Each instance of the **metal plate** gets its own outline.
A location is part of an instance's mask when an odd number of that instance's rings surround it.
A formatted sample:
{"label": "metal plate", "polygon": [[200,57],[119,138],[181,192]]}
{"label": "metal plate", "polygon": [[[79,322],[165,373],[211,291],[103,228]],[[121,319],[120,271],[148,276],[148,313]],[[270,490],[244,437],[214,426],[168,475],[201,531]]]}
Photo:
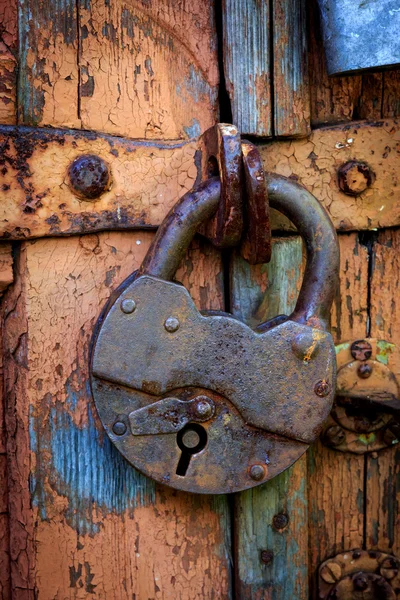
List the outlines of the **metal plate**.
{"label": "metal plate", "polygon": [[[99,331],[94,350],[92,365],[92,386],[94,398],[102,421],[111,439],[131,463],[143,472],[163,483],[189,491],[208,493],[224,493],[248,488],[267,480],[292,464],[315,438],[329,413],[333,399],[332,382],[335,376],[334,348],[330,334],[288,320],[264,333],[257,333],[241,322],[227,315],[208,316],[199,313],[186,289],[181,285],[143,275],[129,285],[111,306]],[[137,409],[179,393],[186,397],[198,393],[211,397],[215,404],[215,415],[203,427],[207,435],[207,443],[203,450],[191,458],[187,475],[181,476],[176,473],[181,452],[177,444],[177,434],[132,436],[129,426],[129,415]],[[260,464],[264,472],[259,479],[251,479],[251,467]],[[115,435],[113,427],[116,421],[126,424],[126,433]],[[128,300],[135,309],[124,313]]]}

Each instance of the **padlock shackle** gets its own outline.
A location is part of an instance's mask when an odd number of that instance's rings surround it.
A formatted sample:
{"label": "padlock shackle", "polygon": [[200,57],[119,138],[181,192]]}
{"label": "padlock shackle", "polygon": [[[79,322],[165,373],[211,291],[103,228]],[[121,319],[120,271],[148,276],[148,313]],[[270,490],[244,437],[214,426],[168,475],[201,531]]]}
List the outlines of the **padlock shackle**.
{"label": "padlock shackle", "polygon": [[221,191],[221,185],[219,177],[212,177],[184,195],[171,209],[159,227],[156,235],[138,271],[138,275],[145,274],[167,280],[172,280],[196,232],[200,225],[210,219],[217,210]]}
{"label": "padlock shackle", "polygon": [[295,321],[322,329],[327,329],[331,307],[334,298],[339,277],[339,260],[340,256],[337,235],[328,213],[315,197],[299,184],[282,176],[266,173],[266,180],[270,206],[283,214],[295,225],[305,244],[307,261],[301,288],[295,308],[290,318]]}
{"label": "padlock shackle", "polygon": [[[296,182],[276,174],[265,174],[270,206],[283,214],[295,225],[305,244],[307,257],[305,273],[295,309],[290,318],[295,321],[322,329],[327,329],[330,311],[337,285],[339,270],[339,247],[335,230],[327,212],[314,196]],[[139,270],[138,275],[148,274],[166,280],[172,280],[199,226],[213,215],[217,208],[220,196],[221,186],[219,177],[213,177],[183,196],[168,214],[160,226],[149,250]]]}

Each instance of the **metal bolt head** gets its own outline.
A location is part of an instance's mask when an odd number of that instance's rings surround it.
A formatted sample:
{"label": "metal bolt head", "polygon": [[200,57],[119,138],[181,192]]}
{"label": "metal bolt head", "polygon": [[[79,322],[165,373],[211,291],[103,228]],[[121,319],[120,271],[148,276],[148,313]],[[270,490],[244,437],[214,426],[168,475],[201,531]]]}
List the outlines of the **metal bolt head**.
{"label": "metal bolt head", "polygon": [[127,298],[121,302],[121,310],[126,314],[130,314],[134,312],[136,308],[136,303],[133,299]]}
{"label": "metal bolt head", "polygon": [[353,586],[354,590],[359,591],[366,591],[369,586],[368,579],[366,575],[364,573],[360,572],[353,577]]}
{"label": "metal bolt head", "polygon": [[328,396],[331,390],[331,386],[330,386],[329,382],[328,382],[324,380],[319,380],[315,385],[314,390],[316,395],[320,397],[324,397]]}
{"label": "metal bolt head", "polygon": [[331,584],[336,582],[340,580],[342,576],[342,568],[340,564],[334,561],[329,561],[321,567],[319,574],[324,581]]}
{"label": "metal bolt head", "polygon": [[170,318],[167,318],[164,324],[164,326],[167,332],[171,333],[176,332],[179,328],[180,324],[177,318],[173,317],[168,317]]}
{"label": "metal bolt head", "polygon": [[284,513],[279,513],[273,517],[273,527],[278,530],[282,530],[286,528],[288,526],[289,520],[288,516]]}
{"label": "metal bolt head", "polygon": [[270,564],[273,560],[274,554],[273,556],[273,551],[269,550],[262,550],[261,553],[260,558],[261,556],[261,561],[265,564]]}
{"label": "metal bolt head", "polygon": [[352,196],[357,196],[369,188],[375,179],[375,176],[371,168],[364,162],[351,160],[345,163],[338,168],[338,182],[340,190],[347,195]]}
{"label": "metal bolt head", "polygon": [[353,342],[351,346],[351,354],[354,359],[361,361],[365,361],[371,358],[372,352],[372,347],[370,343],[365,340],[358,340]]}
{"label": "metal bolt head", "polygon": [[312,332],[302,332],[295,337],[292,343],[292,349],[295,355],[301,360],[309,361],[313,357],[317,355],[320,345],[318,340],[314,339]]}
{"label": "metal bolt head", "polygon": [[127,430],[127,427],[125,423],[121,421],[116,421],[113,426],[113,431],[115,435],[119,435],[120,436],[125,434]]}
{"label": "metal bolt head", "polygon": [[265,469],[263,465],[257,464],[253,465],[250,469],[250,477],[255,481],[260,481],[264,478],[265,474]]}
{"label": "metal bolt head", "polygon": [[361,363],[363,364],[360,364],[357,370],[357,373],[360,378],[365,379],[369,378],[371,376],[372,372],[372,367],[370,364],[366,363]]}
{"label": "metal bolt head", "polygon": [[187,448],[193,449],[194,448],[199,445],[200,441],[200,436],[195,430],[189,429],[183,433],[182,440],[183,445]]}
{"label": "metal bolt head", "polygon": [[110,188],[111,178],[109,168],[105,161],[97,155],[86,154],[78,157],[71,164],[68,172],[71,185],[76,195],[86,200],[94,200]]}
{"label": "metal bolt head", "polygon": [[390,580],[397,576],[399,571],[399,563],[395,558],[387,557],[380,566],[380,575],[384,577],[385,579]]}
{"label": "metal bolt head", "polygon": [[338,446],[344,442],[346,435],[343,429],[338,425],[333,425],[326,430],[324,434],[323,438],[327,446],[335,447]]}
{"label": "metal bolt head", "polygon": [[195,403],[194,411],[196,415],[199,419],[206,420],[210,418],[213,414],[214,410],[212,405],[205,396],[204,397],[200,397],[196,404]]}

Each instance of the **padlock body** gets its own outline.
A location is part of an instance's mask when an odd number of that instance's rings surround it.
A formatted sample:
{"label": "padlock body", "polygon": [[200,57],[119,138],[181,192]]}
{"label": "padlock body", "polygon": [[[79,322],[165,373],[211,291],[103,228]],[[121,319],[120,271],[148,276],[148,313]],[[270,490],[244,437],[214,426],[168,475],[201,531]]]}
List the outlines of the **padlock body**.
{"label": "padlock body", "polygon": [[[104,426],[113,443],[136,468],[160,482],[188,491],[206,493],[225,493],[249,488],[271,478],[292,464],[316,437],[331,408],[334,394],[335,358],[333,342],[329,333],[289,320],[260,334],[229,315],[209,315],[199,313],[186,289],[181,285],[144,275],[130,283],[115,300],[102,321],[93,349],[91,381],[94,399]],[[184,474],[177,468],[182,451],[179,445],[180,426],[190,428],[190,417],[182,417],[187,402],[201,396],[208,397],[215,408],[212,417],[196,425],[204,439],[202,448],[190,457]],[[260,479],[251,478],[253,465],[262,466]],[[130,312],[123,312],[128,300],[135,308]],[[124,423],[123,427],[115,433],[115,423]]]}

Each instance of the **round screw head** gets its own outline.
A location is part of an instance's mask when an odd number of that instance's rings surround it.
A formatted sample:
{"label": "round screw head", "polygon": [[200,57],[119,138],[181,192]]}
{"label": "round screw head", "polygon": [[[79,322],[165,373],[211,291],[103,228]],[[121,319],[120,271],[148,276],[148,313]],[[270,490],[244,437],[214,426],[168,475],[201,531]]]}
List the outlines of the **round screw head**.
{"label": "round screw head", "polygon": [[133,299],[127,298],[121,302],[121,310],[126,314],[130,314],[134,312],[136,308],[136,303]]}
{"label": "round screw head", "polygon": [[251,467],[250,472],[250,477],[255,481],[260,481],[264,478],[265,474],[265,469],[262,465],[256,464]]}
{"label": "round screw head", "polygon": [[278,530],[282,530],[286,528],[288,526],[289,520],[288,516],[284,513],[279,513],[273,517],[273,527]]}
{"label": "round screw head", "polygon": [[353,586],[354,590],[359,591],[366,591],[369,586],[368,580],[367,576],[363,573],[362,572],[357,574],[353,577]]}
{"label": "round screw head", "polygon": [[68,172],[71,185],[76,195],[86,200],[93,200],[99,197],[101,194],[110,189],[111,179],[109,168],[105,161],[97,155],[86,154],[77,157],[70,166]]}
{"label": "round screw head", "polygon": [[357,196],[363,192],[369,187],[370,187],[375,179],[375,176],[371,168],[364,162],[351,160],[345,163],[338,168],[338,182],[340,190],[347,195],[352,196]]}
{"label": "round screw head", "polygon": [[270,564],[273,560],[274,554],[273,556],[273,551],[269,550],[262,550],[261,553],[260,558],[261,556],[261,561],[265,564]]}
{"label": "round screw head", "polygon": [[358,340],[353,342],[351,346],[351,354],[354,359],[361,361],[365,361],[371,358],[372,352],[372,346],[368,341],[364,340]]}
{"label": "round screw head", "polygon": [[372,373],[372,365],[371,365],[367,363],[361,363],[358,368],[357,371],[358,376],[363,379],[366,379],[370,377]]}
{"label": "round screw head", "polygon": [[334,583],[340,580],[342,576],[342,568],[340,564],[334,561],[329,561],[321,567],[320,571],[320,575],[323,580],[327,583]]}
{"label": "round screw head", "polygon": [[320,345],[317,339],[314,339],[312,332],[302,332],[295,337],[292,343],[292,350],[297,357],[301,360],[308,362],[311,358],[317,355]]}
{"label": "round screw head", "polygon": [[333,425],[326,430],[323,436],[325,443],[329,446],[334,447],[338,446],[344,442],[346,435],[343,429],[338,425]]}
{"label": "round screw head", "polygon": [[314,390],[316,395],[320,397],[324,397],[328,396],[331,390],[331,386],[330,386],[329,382],[328,382],[324,380],[319,380],[315,385]]}
{"label": "round screw head", "polygon": [[205,420],[209,418],[213,415],[214,410],[212,405],[208,400],[206,397],[202,397],[202,398],[198,400],[194,408],[195,413],[197,417],[203,420]]}
{"label": "round screw head", "polygon": [[173,317],[168,317],[170,318],[167,318],[164,324],[164,326],[167,332],[171,333],[176,332],[179,328],[180,324],[177,318]]}
{"label": "round screw head", "polygon": [[192,449],[199,445],[200,441],[200,436],[195,430],[189,429],[185,431],[182,437],[182,441],[183,445],[187,448]]}
{"label": "round screw head", "polygon": [[399,564],[397,560],[391,557],[387,557],[380,566],[380,573],[385,579],[390,580],[397,576],[399,571]]}
{"label": "round screw head", "polygon": [[116,421],[113,426],[113,431],[115,435],[119,435],[120,436],[125,434],[127,430],[127,427],[125,423],[121,421]]}

